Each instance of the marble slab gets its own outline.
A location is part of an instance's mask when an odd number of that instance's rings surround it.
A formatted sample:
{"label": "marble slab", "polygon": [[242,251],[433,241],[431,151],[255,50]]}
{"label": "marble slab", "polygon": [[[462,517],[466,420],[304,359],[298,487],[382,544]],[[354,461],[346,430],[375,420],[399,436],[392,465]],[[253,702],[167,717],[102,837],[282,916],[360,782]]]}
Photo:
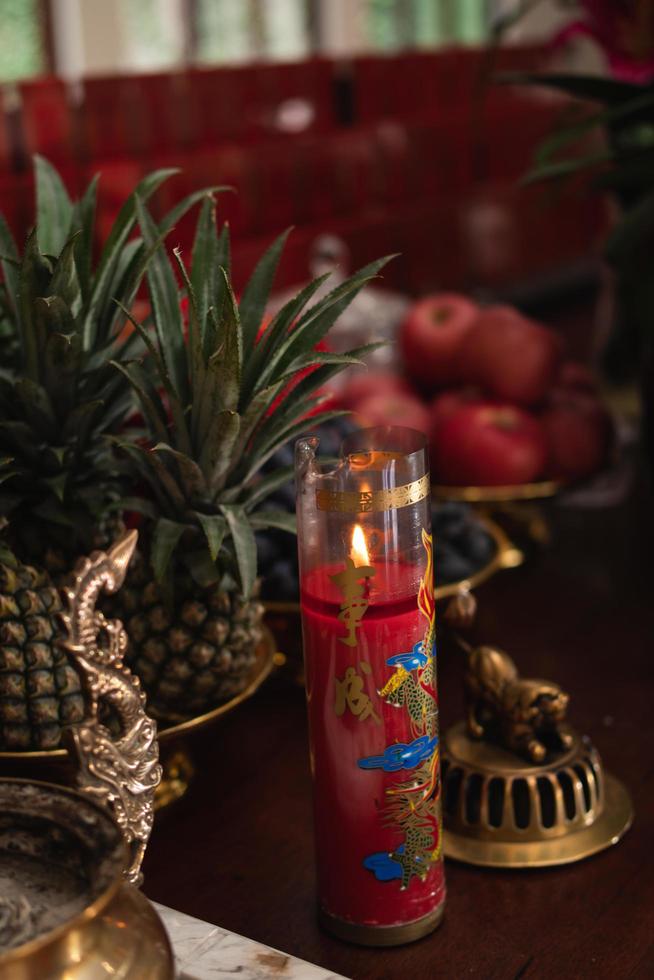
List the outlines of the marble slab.
{"label": "marble slab", "polygon": [[175,953],[178,980],[217,980],[217,978],[238,976],[239,980],[348,980],[341,976],[290,955],[156,903],[152,903],[164,922]]}

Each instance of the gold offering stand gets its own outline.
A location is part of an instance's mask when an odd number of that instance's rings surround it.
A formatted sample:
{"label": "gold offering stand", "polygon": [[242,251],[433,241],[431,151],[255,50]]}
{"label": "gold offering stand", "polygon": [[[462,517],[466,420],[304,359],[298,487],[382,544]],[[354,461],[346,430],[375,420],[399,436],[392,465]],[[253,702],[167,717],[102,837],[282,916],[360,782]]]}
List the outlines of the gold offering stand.
{"label": "gold offering stand", "polygon": [[432,493],[435,500],[468,503],[475,507],[479,514],[489,520],[494,517],[500,521],[504,520],[519,531],[519,536],[525,535],[528,540],[540,545],[547,545],[550,540],[550,528],[543,510],[543,503],[553,498],[565,488],[565,484],[558,480],[543,480],[529,483],[497,486],[456,486],[440,484],[432,484]]}
{"label": "gold offering stand", "polygon": [[[569,696],[554,682],[520,677],[512,659],[504,651],[488,646],[472,647],[455,633],[467,659],[465,678],[467,718],[444,733],[442,752],[442,773],[445,855],[475,865],[514,868],[542,867],[575,862],[617,843],[630,827],[634,816],[630,797],[623,785],[604,769],[598,752],[588,737],[579,735],[565,723]],[[445,620],[457,630],[471,624],[476,608],[472,595],[464,592],[450,603]]]}

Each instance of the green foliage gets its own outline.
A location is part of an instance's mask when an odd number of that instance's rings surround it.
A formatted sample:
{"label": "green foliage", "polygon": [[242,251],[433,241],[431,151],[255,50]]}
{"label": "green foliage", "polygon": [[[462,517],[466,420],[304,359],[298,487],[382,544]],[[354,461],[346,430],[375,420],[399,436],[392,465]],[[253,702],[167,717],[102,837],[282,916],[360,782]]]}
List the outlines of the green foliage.
{"label": "green foliage", "polygon": [[[117,372],[128,379],[140,404],[149,434],[149,446],[119,442],[135,480],[147,483],[150,492],[141,509],[149,515],[152,545],[149,556],[157,580],[170,583],[175,560],[183,562],[200,585],[216,581],[249,597],[256,579],[255,529],[270,526],[294,530],[289,514],[256,510],[269,494],[291,476],[287,468],[262,477],[261,468],[277,449],[307,429],[341,413],[320,410],[307,417],[320,401],[315,395],[328,377],[359,359],[376,344],[339,356],[314,349],[357,293],[383,267],[387,258],[371,263],[307,309],[307,304],[324,279],[316,280],[282,308],[264,330],[262,322],[287,233],[279,237],[261,258],[237,305],[229,275],[229,233],[227,227],[217,228],[214,198],[206,196],[198,218],[190,271],[174,250],[175,269],[157,238],[152,220],[141,200],[135,203],[142,236],[153,252],[147,275],[153,313],[153,332],[142,324],[133,324],[147,349],[153,375],[146,374],[139,360],[115,361]],[[179,303],[184,295],[188,300],[188,326],[185,338]]]}
{"label": "green foliage", "polygon": [[36,192],[36,224],[21,254],[4,219],[0,216],[0,248],[2,275],[0,286],[0,336],[12,356],[3,359],[0,386],[0,518],[8,518],[11,538],[26,556],[39,557],[51,547],[74,556],[90,548],[96,531],[119,496],[119,476],[105,435],[118,429],[134,404],[128,380],[110,368],[110,359],[132,356],[142,345],[138,334],[122,340],[125,313],[132,305],[145,272],[174,221],[198,199],[198,194],[188,197],[156,227],[148,227],[142,238],[134,237],[138,209],[175,170],[159,170],[145,177],[121,209],[96,264],[93,260],[97,182],[94,177],[79,201],[72,201],[56,169],[38,155],[34,161]]}
{"label": "green foliage", "polygon": [[[596,104],[597,108],[561,126],[539,146],[526,182],[560,179],[575,175],[586,175],[592,189],[611,192],[620,206],[620,214],[605,244],[604,255],[617,273],[620,302],[619,318],[607,352],[606,368],[616,380],[625,380],[634,374],[642,358],[654,349],[654,279],[651,272],[651,248],[654,243],[654,85],[636,85],[604,78],[575,75],[527,75],[507,76],[509,83],[544,86]],[[589,136],[595,136],[595,143],[589,150],[583,147]]]}

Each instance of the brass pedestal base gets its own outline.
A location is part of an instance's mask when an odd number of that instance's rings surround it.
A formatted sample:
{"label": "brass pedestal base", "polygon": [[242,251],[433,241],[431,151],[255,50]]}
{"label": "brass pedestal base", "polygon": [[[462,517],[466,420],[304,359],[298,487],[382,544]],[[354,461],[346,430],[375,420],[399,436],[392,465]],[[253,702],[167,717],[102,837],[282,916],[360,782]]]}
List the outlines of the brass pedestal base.
{"label": "brass pedestal base", "polygon": [[338,938],[354,944],[373,947],[387,947],[404,945],[422,938],[435,930],[440,924],[444,915],[445,901],[427,915],[410,922],[394,926],[378,926],[358,925],[332,915],[319,907],[318,912],[318,923],[327,931]]}
{"label": "brass pedestal base", "polygon": [[447,857],[476,865],[512,868],[544,867],[575,862],[617,843],[631,826],[633,813],[630,797],[620,782],[604,770],[599,755],[588,739],[568,730],[572,738],[571,747],[543,765],[536,766],[501,748],[469,737],[463,722],[446,732],[443,746],[444,852]]}

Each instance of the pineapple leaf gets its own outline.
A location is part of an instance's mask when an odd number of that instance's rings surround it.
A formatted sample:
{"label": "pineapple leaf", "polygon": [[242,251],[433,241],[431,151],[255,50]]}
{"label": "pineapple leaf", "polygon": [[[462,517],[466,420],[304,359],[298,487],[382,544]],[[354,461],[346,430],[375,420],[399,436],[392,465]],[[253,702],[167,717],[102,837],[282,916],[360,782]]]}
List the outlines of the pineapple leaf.
{"label": "pineapple leaf", "polygon": [[33,513],[47,521],[68,529],[74,527],[74,518],[66,510],[62,505],[60,500],[55,496],[51,496],[33,508]]}
{"label": "pineapple leaf", "polygon": [[153,502],[140,497],[123,496],[118,505],[119,509],[124,512],[132,511],[140,514],[152,520],[156,520],[158,516],[158,512],[156,507]]}
{"label": "pineapple leaf", "polygon": [[202,588],[207,588],[217,583],[221,579],[221,574],[216,565],[211,559],[207,548],[204,548],[196,550],[183,552],[180,556],[182,562],[187,568],[195,582]]}
{"label": "pineapple leaf", "polygon": [[173,553],[183,534],[188,529],[186,525],[162,517],[158,519],[154,527],[150,552],[150,560],[156,581],[161,583],[164,579]]}
{"label": "pineapple leaf", "polygon": [[325,336],[334,323],[359,292],[393,256],[387,256],[369,264],[339,285],[326,296],[303,314],[285,341],[281,343],[269,359],[268,364],[260,376],[257,387],[261,387],[278,377],[293,359],[301,353],[314,348]]}
{"label": "pineapple leaf", "polygon": [[229,223],[225,222],[218,237],[217,263],[219,268],[224,269],[228,277],[231,276],[231,245]]}
{"label": "pineapple leaf", "polygon": [[217,273],[221,264],[218,257],[219,245],[216,229],[216,205],[212,197],[208,196],[203,202],[198,218],[192,252],[191,276],[190,277],[197,304],[199,322],[204,325],[208,310],[213,301],[217,286]]}
{"label": "pineapple leaf", "polygon": [[223,303],[216,324],[218,341],[221,349],[212,351],[209,362],[219,359],[224,362],[223,399],[226,408],[236,409],[238,405],[242,371],[243,349],[242,328],[240,314],[228,276],[225,270],[221,267],[219,275],[224,288]]}
{"label": "pineapple leaf", "polygon": [[311,282],[280,309],[262,335],[251,354],[248,360],[243,386],[242,399],[248,398],[257,381],[268,358],[275,350],[279,342],[289,331],[296,318],[311,298],[329,277],[332,273],[327,273]]}
{"label": "pineapple leaf", "polygon": [[15,390],[22,407],[23,413],[28,422],[36,431],[41,433],[50,442],[55,442],[57,438],[57,426],[52,404],[46,390],[40,385],[25,376],[17,380],[15,384]]}
{"label": "pineapple leaf", "polygon": [[213,307],[209,312],[209,319],[212,323],[213,343],[213,351],[201,372],[200,381],[193,393],[192,425],[193,443],[200,452],[204,439],[216,411],[235,411],[239,400],[241,369],[241,342],[240,325],[237,308],[225,272],[221,269],[220,274],[225,284],[225,300],[219,317]]}
{"label": "pineapple leaf", "polygon": [[60,503],[63,504],[67,480],[67,472],[60,472],[50,477],[44,478],[43,483],[51,489]]}
{"label": "pineapple leaf", "polygon": [[47,337],[44,353],[44,382],[46,390],[50,393],[55,411],[60,418],[66,418],[73,407],[77,383],[77,378],[81,363],[81,342],[78,334],[66,334],[54,332]]}
{"label": "pineapple leaf", "polygon": [[163,384],[167,395],[176,432],[177,440],[182,452],[188,455],[192,453],[192,447],[184,410],[180,402],[160,353],[154,344],[146,328],[134,318],[130,312],[123,305],[119,303],[120,308],[138,333],[154,361],[158,377]]}
{"label": "pineapple leaf", "polygon": [[96,322],[99,312],[106,308],[111,292],[111,285],[114,281],[116,268],[119,264],[121,255],[136,222],[136,199],[145,202],[164,181],[179,171],[175,168],[156,170],[148,175],[138,184],[136,189],[123,205],[106,241],[99,261],[85,314],[85,347],[92,348],[96,330]]}
{"label": "pineapple leaf", "polygon": [[0,424],[0,434],[3,440],[3,450],[8,447],[15,451],[17,456],[21,453],[30,464],[36,463],[39,455],[39,448],[34,442],[34,434],[30,426],[25,421],[3,420]]}
{"label": "pineapple leaf", "polygon": [[233,455],[235,462],[239,461],[245,448],[258,426],[261,425],[266,413],[283,387],[283,382],[278,382],[258,392],[249,404],[242,418],[238,441],[234,448]]}
{"label": "pineapple leaf", "polygon": [[207,187],[191,193],[184,198],[167,213],[162,220],[158,227],[165,237],[174,227],[177,223],[196,203],[205,199],[208,194],[218,194],[222,192],[234,190],[224,184],[219,186]]}
{"label": "pineapple leaf", "polygon": [[251,460],[240,483],[241,487],[246,486],[253,477],[274,453],[288,442],[325,422],[350,414],[347,410],[330,410],[317,413],[309,418],[304,418],[268,433],[266,439],[254,446],[251,453],[243,460],[246,464]]}
{"label": "pineapple leaf", "polygon": [[109,343],[116,337],[120,312],[117,308],[118,302],[129,308],[132,304],[151,254],[147,251],[141,238],[137,237],[126,243],[116,264],[113,276],[107,296],[110,300],[103,309],[98,319],[95,347],[100,347],[103,343]]}
{"label": "pineapple leaf", "polygon": [[151,380],[137,362],[131,362],[124,365],[112,360],[111,365],[124,375],[136,393],[143,412],[153,437],[162,442],[168,442],[168,437],[165,409],[160,397]]}
{"label": "pineapple leaf", "polygon": [[[307,356],[309,366],[316,364],[315,369],[303,377],[292,387],[288,391],[282,403],[275,414],[271,417],[272,421],[282,411],[287,418],[292,411],[300,415],[302,410],[297,407],[315,392],[322,388],[326,381],[342,371],[349,363],[365,366],[365,357],[386,344],[383,342],[374,342],[351,350],[347,355],[341,355],[325,357],[325,352],[314,352]],[[340,361],[340,357],[351,358],[352,361]],[[316,357],[314,362],[309,357]]]}
{"label": "pineapple leaf", "polygon": [[119,449],[129,461],[127,465],[119,465],[119,469],[129,475],[136,473],[141,481],[145,482],[151,489],[158,502],[158,514],[169,511],[174,512],[175,507],[171,500],[171,495],[167,493],[154,470],[153,461],[153,456],[140,446],[109,436],[109,441]]}
{"label": "pineapple leaf", "polygon": [[28,237],[20,268],[18,286],[20,309],[22,357],[26,376],[36,381],[38,377],[39,354],[43,347],[43,337],[39,336],[39,326],[35,319],[34,298],[46,295],[52,271],[50,263],[40,252],[36,229]]}
{"label": "pineapple leaf", "polygon": [[76,243],[80,233],[76,233],[66,242],[54,266],[53,272],[48,291],[49,296],[56,297],[63,301],[70,309],[74,317],[81,311],[82,299],[75,258]]}
{"label": "pineapple leaf", "polygon": [[2,270],[8,304],[15,318],[19,314],[16,305],[16,299],[18,291],[18,284],[20,264],[19,255],[15,241],[4,216],[0,213],[0,266]]}
{"label": "pineapple leaf", "polygon": [[40,345],[40,354],[44,350],[49,336],[54,333],[58,333],[66,335],[77,335],[73,316],[69,307],[62,298],[56,295],[51,295],[47,297],[37,297],[33,304],[33,314]]}
{"label": "pineapple leaf", "polygon": [[98,400],[81,403],[71,412],[64,425],[62,432],[62,440],[65,442],[76,438],[76,444],[81,447],[85,445],[89,434],[93,427],[99,413],[104,407],[103,402]]}
{"label": "pineapple leaf", "polygon": [[206,498],[209,492],[207,482],[201,469],[195,461],[183,453],[176,450],[167,443],[159,443],[153,447],[153,452],[168,453],[173,457],[177,465],[184,491],[187,498]]}
{"label": "pineapple leaf", "polygon": [[80,201],[76,203],[73,217],[72,226],[79,234],[76,241],[75,259],[84,305],[88,302],[90,294],[92,278],[92,258],[94,239],[94,227],[97,199],[97,188],[100,174],[96,174],[89,183]]}
{"label": "pineapple leaf", "polygon": [[174,248],[173,252],[183,283],[186,287],[188,300],[188,346],[190,350],[190,372],[191,390],[194,391],[198,380],[202,376],[203,360],[202,340],[198,307],[195,293],[184,264],[181,258],[180,248]]}
{"label": "pineapple leaf", "polygon": [[178,288],[172,268],[164,249],[158,241],[158,228],[137,194],[135,205],[137,217],[146,246],[154,250],[147,272],[147,276],[154,319],[160,351],[180,400],[185,404],[189,397],[187,360]]}
{"label": "pineapple leaf", "polygon": [[317,303],[305,313],[289,336],[289,341],[280,352],[278,367],[283,368],[299,353],[313,347],[323,339],[333,324],[368,282],[375,277],[380,270],[393,256],[389,255],[367,265],[329,293],[327,297]]}
{"label": "pineapple leaf", "polygon": [[59,173],[44,157],[37,154],[33,157],[36,192],[36,224],[39,230],[39,237],[42,249],[46,254],[59,255],[70,232],[73,215],[73,206]]}
{"label": "pineapple leaf", "polygon": [[213,514],[206,514],[196,511],[195,514],[203,530],[207,540],[211,561],[215,562],[226,532],[226,523],[224,518],[219,515]]}
{"label": "pineapple leaf", "polygon": [[206,432],[205,440],[200,453],[199,463],[209,485],[215,493],[218,489],[222,488],[224,476],[230,465],[232,452],[238,436],[241,420],[237,413],[229,410],[223,410],[214,415]]}
{"label": "pineapple leaf", "polygon": [[256,541],[247,515],[241,506],[234,504],[223,504],[219,507],[226,519],[234,546],[241,588],[244,598],[248,599],[252,592],[256,577],[257,560]]}
{"label": "pineapple leaf", "polygon": [[294,467],[290,466],[275,470],[264,478],[258,481],[250,490],[242,502],[247,512],[250,511],[276,490],[283,486],[285,486],[293,479],[294,471]]}
{"label": "pineapple leaf", "polygon": [[312,350],[299,355],[289,364],[277,380],[286,381],[308,368],[321,365],[337,365],[344,368],[348,366],[357,365],[361,366],[365,363],[359,358],[350,354],[341,354]]}
{"label": "pineapple leaf", "polygon": [[285,531],[292,534],[297,534],[296,515],[285,511],[277,510],[266,511],[262,510],[254,513],[249,516],[251,526],[256,530],[273,528]]}
{"label": "pineapple leaf", "polygon": [[240,304],[240,313],[243,330],[243,346],[249,352],[254,346],[265,309],[268,302],[274,278],[282,252],[291,229],[289,228],[279,236],[262,256],[244,290]]}

